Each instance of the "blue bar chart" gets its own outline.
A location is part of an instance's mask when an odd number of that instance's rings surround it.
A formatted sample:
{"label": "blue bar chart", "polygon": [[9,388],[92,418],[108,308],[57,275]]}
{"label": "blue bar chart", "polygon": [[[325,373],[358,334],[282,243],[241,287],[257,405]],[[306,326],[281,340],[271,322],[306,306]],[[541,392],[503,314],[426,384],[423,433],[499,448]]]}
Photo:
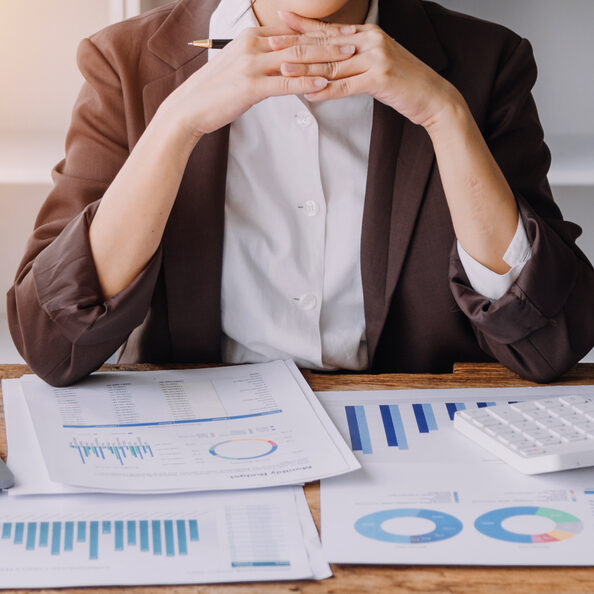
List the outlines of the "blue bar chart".
{"label": "blue bar chart", "polygon": [[144,442],[139,438],[132,440],[128,440],[117,438],[111,442],[105,442],[97,439],[91,440],[78,440],[75,436],[70,443],[70,447],[78,452],[80,457],[81,464],[86,464],[88,458],[92,457],[99,460],[116,460],[122,467],[127,463],[135,463],[150,458],[154,458],[154,453],[150,444]]}
{"label": "blue bar chart", "polygon": [[497,402],[487,401],[417,402],[381,403],[353,404],[340,404],[342,422],[346,421],[346,426],[351,447],[354,452],[377,457],[378,455],[389,456],[390,452],[411,451],[424,444],[427,438],[445,428],[450,429],[456,412],[472,408],[482,408],[496,406]]}
{"label": "blue bar chart", "polygon": [[88,560],[99,560],[101,547],[116,552],[122,552],[133,547],[142,552],[151,553],[156,556],[164,555],[170,557],[188,554],[189,543],[199,543],[199,528],[197,519],[166,519],[160,520],[59,521],[45,522],[2,522],[0,533],[0,541],[7,541],[28,551],[44,549],[52,556],[58,556],[84,548],[88,551]]}

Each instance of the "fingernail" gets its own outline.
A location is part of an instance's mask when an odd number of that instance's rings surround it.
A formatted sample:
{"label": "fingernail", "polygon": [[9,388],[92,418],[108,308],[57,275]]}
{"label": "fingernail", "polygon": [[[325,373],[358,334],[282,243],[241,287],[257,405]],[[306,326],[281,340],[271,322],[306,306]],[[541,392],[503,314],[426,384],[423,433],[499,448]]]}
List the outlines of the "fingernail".
{"label": "fingernail", "polygon": [[355,46],[351,45],[340,46],[340,52],[344,54],[349,55],[353,54],[355,51]]}
{"label": "fingernail", "polygon": [[356,33],[356,26],[354,25],[347,25],[349,26],[344,26],[340,27],[340,32],[345,35],[353,34]]}
{"label": "fingernail", "polygon": [[315,86],[319,88],[323,88],[327,86],[328,81],[324,78],[317,78],[315,79],[314,80],[314,86]]}

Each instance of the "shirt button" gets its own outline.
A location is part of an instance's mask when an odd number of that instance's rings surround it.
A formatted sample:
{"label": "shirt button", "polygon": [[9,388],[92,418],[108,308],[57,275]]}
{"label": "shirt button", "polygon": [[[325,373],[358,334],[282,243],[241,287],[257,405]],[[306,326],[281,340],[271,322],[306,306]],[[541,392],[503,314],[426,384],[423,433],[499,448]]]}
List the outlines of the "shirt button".
{"label": "shirt button", "polygon": [[319,212],[320,208],[317,202],[313,200],[309,200],[305,202],[304,207],[304,211],[307,216],[312,217],[316,216]]}
{"label": "shirt button", "polygon": [[298,300],[299,305],[303,310],[308,311],[312,310],[316,307],[317,303],[316,297],[312,294],[306,294],[302,296]]}
{"label": "shirt button", "polygon": [[295,114],[295,120],[298,126],[305,128],[311,125],[313,120],[312,116],[309,112],[306,111]]}

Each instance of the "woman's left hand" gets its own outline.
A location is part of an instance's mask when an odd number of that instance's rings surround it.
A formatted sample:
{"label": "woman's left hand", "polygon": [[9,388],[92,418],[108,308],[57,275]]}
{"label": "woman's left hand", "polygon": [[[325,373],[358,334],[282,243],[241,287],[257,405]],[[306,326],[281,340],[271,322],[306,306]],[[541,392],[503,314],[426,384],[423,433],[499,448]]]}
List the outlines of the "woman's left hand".
{"label": "woman's left hand", "polygon": [[294,47],[297,52],[302,45],[324,45],[355,46],[355,54],[350,58],[340,62],[313,64],[288,63],[281,66],[281,73],[285,76],[322,76],[332,81],[324,90],[306,95],[308,101],[321,101],[361,94],[368,94],[397,111],[414,123],[429,128],[444,108],[461,99],[460,94],[452,85],[375,25],[344,25],[327,23],[302,17],[292,12],[279,12],[284,22],[297,34],[269,37],[269,43],[274,50]]}

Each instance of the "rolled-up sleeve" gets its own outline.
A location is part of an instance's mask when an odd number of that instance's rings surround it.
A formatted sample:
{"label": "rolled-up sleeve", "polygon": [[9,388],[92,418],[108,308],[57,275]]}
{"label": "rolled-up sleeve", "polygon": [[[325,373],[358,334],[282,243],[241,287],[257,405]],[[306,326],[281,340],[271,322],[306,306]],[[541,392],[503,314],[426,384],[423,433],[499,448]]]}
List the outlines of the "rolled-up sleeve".
{"label": "rolled-up sleeve", "polygon": [[456,302],[469,319],[482,349],[525,378],[540,382],[551,381],[561,375],[584,356],[594,345],[594,271],[591,264],[574,242],[582,231],[577,225],[564,220],[553,199],[546,175],[550,165],[550,153],[546,145],[531,91],[536,79],[536,66],[530,44],[522,39],[506,59],[494,86],[489,117],[483,131],[490,149],[514,193],[532,253],[517,278],[505,292],[493,301],[473,289],[460,258],[457,246],[453,246],[450,258],[450,286]]}
{"label": "rolled-up sleeve", "polygon": [[91,40],[85,38],[78,46],[77,63],[85,80],[74,106],[71,123],[66,139],[65,156],[52,170],[53,187],[38,216],[33,233],[7,299],[9,327],[16,346],[33,371],[51,384],[63,385],[75,382],[98,368],[126,339],[132,330],[142,322],[148,310],[161,265],[161,248],[157,251],[145,268],[127,288],[108,300],[104,300],[97,275],[89,241],[89,228],[102,197],[129,155],[124,106],[119,77],[109,62]]}

